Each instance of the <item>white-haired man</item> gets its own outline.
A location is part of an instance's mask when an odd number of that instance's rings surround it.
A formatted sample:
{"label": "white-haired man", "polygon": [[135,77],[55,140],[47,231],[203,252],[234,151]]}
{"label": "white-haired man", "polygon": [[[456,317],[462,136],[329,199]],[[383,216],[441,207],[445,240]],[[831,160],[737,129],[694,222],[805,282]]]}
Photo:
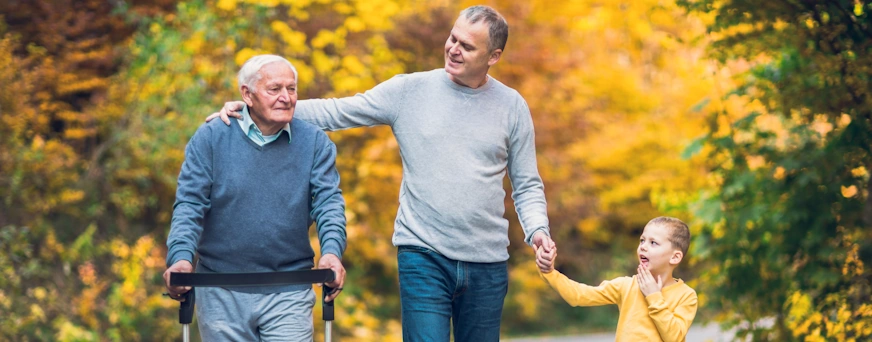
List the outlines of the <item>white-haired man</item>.
{"label": "white-haired man", "polygon": [[[543,185],[537,169],[533,123],[528,106],[519,93],[488,75],[489,68],[499,61],[508,37],[508,24],[498,12],[488,6],[473,6],[461,11],[444,46],[445,67],[441,69],[395,76],[363,94],[340,99],[320,99],[301,101],[297,117],[327,130],[380,125],[390,126],[398,142],[403,163],[403,178],[393,240],[398,249],[398,258],[403,334],[405,341],[449,341],[452,326],[456,341],[498,341],[502,308],[508,286],[508,222],[503,216],[505,212],[503,182],[507,171],[513,188],[512,196],[527,242],[534,250],[541,245],[548,252],[555,246],[550,237]],[[228,112],[237,111],[241,103],[231,102],[221,111],[222,119],[229,123]]]}
{"label": "white-haired man", "polygon": [[[194,255],[199,255],[196,272],[268,272],[312,269],[314,254],[308,238],[309,225],[316,221],[321,249],[319,268],[330,268],[337,274],[336,280],[326,285],[342,290],[345,274],[341,257],[346,245],[344,202],[339,186],[339,176],[335,166],[335,146],[320,128],[294,118],[297,95],[297,72],[290,62],[276,55],[261,55],[250,58],[238,73],[239,88],[245,103],[241,117],[230,127],[217,122],[202,125],[188,143],[184,162],[180,174],[171,228],[168,240],[167,269],[164,276],[171,297],[178,298],[189,289],[169,286],[169,272],[192,272]],[[197,289],[197,312],[200,332],[204,341],[311,341],[313,335],[312,312],[315,296],[311,285],[271,286]],[[326,299],[331,300],[339,295],[337,290]]]}

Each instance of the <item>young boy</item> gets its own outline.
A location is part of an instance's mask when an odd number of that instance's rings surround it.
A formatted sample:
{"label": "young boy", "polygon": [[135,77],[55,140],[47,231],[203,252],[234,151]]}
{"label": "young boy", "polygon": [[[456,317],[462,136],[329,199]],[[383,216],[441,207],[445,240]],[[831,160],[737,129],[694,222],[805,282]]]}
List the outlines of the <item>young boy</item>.
{"label": "young boy", "polygon": [[540,247],[537,251],[537,264],[541,275],[561,296],[566,302],[573,306],[594,306],[610,304],[618,305],[620,312],[615,341],[683,341],[694,318],[697,310],[697,296],[694,290],[688,286],[680,279],[673,278],[673,272],[687,253],[690,237],[688,226],[680,220],[669,217],[658,217],[648,222],[643,231],[637,251],[639,262],[636,275],[632,277],[622,277],[602,282],[597,288],[573,281],[554,269],[554,261],[556,257],[556,247],[547,253]]}

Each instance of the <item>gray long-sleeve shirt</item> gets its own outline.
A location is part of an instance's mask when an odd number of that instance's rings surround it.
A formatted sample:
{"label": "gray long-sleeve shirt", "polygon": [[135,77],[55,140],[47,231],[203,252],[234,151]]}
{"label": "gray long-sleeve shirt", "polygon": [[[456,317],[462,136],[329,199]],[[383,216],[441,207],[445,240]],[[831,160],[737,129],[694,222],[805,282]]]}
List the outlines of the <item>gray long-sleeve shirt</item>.
{"label": "gray long-sleeve shirt", "polygon": [[537,229],[549,233],[543,185],[537,169],[533,124],[528,106],[518,92],[490,77],[484,86],[474,89],[461,86],[451,81],[443,68],[430,71],[396,76],[361,94],[346,98],[304,100],[298,102],[294,117],[314,124],[326,130],[338,130],[364,126],[387,125],[391,127],[399,145],[403,166],[403,175],[393,241],[395,246],[408,245],[429,248],[451,259],[472,262],[498,262],[508,260],[508,222],[503,216],[505,212],[503,181],[507,170],[513,187],[512,195],[528,244]]}

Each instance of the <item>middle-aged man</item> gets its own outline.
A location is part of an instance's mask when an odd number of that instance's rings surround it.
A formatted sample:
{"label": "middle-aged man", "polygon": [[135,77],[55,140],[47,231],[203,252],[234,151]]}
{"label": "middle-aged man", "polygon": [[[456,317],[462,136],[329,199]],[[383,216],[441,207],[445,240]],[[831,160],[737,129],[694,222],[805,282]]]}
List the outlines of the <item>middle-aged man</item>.
{"label": "middle-aged man", "polygon": [[[171,297],[178,299],[188,288],[169,286],[169,272],[192,272],[195,253],[200,255],[196,272],[268,272],[312,269],[314,253],[309,241],[308,230],[313,221],[317,223],[321,252],[319,267],[332,269],[337,274],[336,281],[326,284],[341,291],[346,273],[340,260],[346,244],[344,202],[339,186],[339,176],[335,166],[335,146],[320,128],[294,118],[297,95],[297,72],[291,63],[279,56],[259,55],[248,60],[238,73],[239,88],[245,103],[240,120],[228,127],[218,122],[205,124],[198,129],[187,145],[185,159],[179,177],[171,229],[168,239],[167,269],[164,278]],[[199,288],[197,296],[199,329],[204,341],[311,341],[313,337],[312,309],[316,300],[312,285],[300,285],[220,288]],[[326,300],[333,300],[340,292],[335,290]]]}
{"label": "middle-aged man", "polygon": [[[398,142],[403,163],[403,175],[393,241],[397,249],[404,341],[449,341],[452,321],[456,341],[498,341],[503,304],[508,286],[508,222],[503,216],[505,211],[503,181],[507,171],[513,188],[512,196],[528,244],[550,251],[555,246],[550,237],[543,185],[537,169],[533,123],[528,106],[519,93],[488,75],[488,69],[499,61],[508,37],[508,25],[500,14],[487,6],[473,6],[462,11],[444,45],[444,69],[395,76],[363,94],[345,98],[308,100],[299,102],[297,117],[327,130],[338,130],[364,126],[389,125]],[[229,123],[227,113],[235,117],[241,103],[231,102],[221,111],[222,119]]]}

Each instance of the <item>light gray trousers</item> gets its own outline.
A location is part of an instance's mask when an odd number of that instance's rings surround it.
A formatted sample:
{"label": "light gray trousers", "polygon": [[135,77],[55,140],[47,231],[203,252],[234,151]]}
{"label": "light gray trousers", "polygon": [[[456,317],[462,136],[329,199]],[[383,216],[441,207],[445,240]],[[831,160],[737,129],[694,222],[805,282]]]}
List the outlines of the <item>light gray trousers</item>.
{"label": "light gray trousers", "polygon": [[199,330],[203,341],[313,341],[313,320],[312,313],[315,302],[315,294],[311,288],[306,290],[267,294],[256,294],[237,292],[218,287],[199,287],[197,291],[196,306]]}

